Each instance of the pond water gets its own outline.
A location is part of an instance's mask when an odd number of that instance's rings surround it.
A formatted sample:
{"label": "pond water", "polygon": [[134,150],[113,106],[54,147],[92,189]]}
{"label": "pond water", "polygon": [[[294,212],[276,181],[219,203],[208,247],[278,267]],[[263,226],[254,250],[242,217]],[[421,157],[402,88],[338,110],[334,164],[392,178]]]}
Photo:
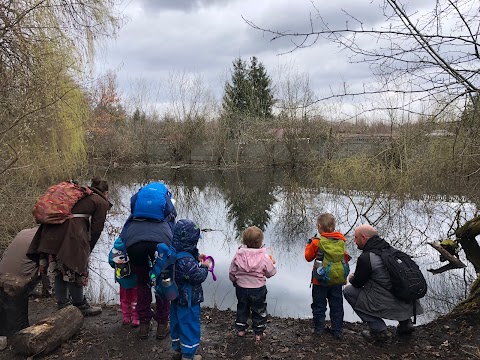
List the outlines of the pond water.
{"label": "pond water", "polygon": [[[199,251],[215,258],[216,283],[209,274],[203,286],[205,298],[203,305],[235,310],[236,302],[234,289],[228,277],[229,265],[240,242],[239,233],[248,226],[256,225],[265,231],[265,245],[277,262],[278,274],[267,280],[267,294],[268,312],[274,316],[301,318],[311,317],[311,298],[310,277],[312,264],[305,261],[304,250],[307,239],[316,233],[316,216],[323,212],[331,212],[337,220],[337,230],[346,234],[348,251],[352,257],[351,268],[353,272],[360,252],[353,243],[353,230],[357,225],[370,221],[388,242],[414,256],[426,276],[429,286],[427,296],[422,300],[426,313],[418,318],[419,323],[425,323],[448,311],[465,296],[474,277],[474,270],[470,267],[464,270],[456,270],[433,276],[426,269],[440,267],[438,253],[428,245],[428,241],[445,239],[458,219],[462,222],[472,217],[477,210],[477,205],[458,195],[435,194],[425,195],[419,198],[407,198],[384,194],[380,195],[350,191],[343,192],[313,187],[305,174],[281,171],[244,169],[240,170],[141,169],[115,173],[107,176],[111,183],[110,200],[115,204],[109,214],[104,232],[91,256],[88,295],[96,302],[119,303],[119,289],[113,278],[113,271],[107,263],[107,255],[113,243],[129,213],[129,198],[142,186],[151,181],[163,181],[172,192],[176,201],[177,219],[188,218],[193,220],[206,230],[199,242]],[[345,321],[360,321],[349,305],[344,301]]]}

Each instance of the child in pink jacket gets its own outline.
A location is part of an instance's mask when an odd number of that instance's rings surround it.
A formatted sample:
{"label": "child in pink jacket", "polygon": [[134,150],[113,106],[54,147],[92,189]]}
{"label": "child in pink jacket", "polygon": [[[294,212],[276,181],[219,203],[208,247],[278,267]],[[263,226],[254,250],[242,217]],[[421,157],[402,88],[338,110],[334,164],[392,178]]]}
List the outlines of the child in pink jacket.
{"label": "child in pink jacket", "polygon": [[242,241],[243,245],[239,247],[231,263],[229,271],[229,277],[236,289],[236,295],[238,302],[235,326],[237,330],[237,336],[244,337],[248,326],[247,322],[250,312],[252,315],[252,326],[255,336],[256,342],[261,341],[266,326],[267,308],[266,297],[267,293],[266,284],[266,278],[269,278],[276,274],[277,270],[275,262],[266,252],[266,248],[263,245],[264,234],[258,227],[254,226],[246,228],[242,235]]}

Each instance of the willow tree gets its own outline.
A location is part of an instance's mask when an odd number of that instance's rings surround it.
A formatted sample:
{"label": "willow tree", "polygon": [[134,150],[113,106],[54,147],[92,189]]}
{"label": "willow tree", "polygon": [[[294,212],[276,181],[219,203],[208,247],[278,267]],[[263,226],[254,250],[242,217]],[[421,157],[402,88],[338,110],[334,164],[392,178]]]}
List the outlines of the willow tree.
{"label": "willow tree", "polygon": [[118,26],[118,19],[114,12],[116,0],[5,0],[0,2],[0,90],[0,235],[5,242],[20,229],[31,224],[30,207],[39,190],[35,186],[39,180],[50,180],[75,176],[79,166],[85,161],[85,122],[88,109],[83,83],[93,57],[95,43],[103,37],[113,35]]}
{"label": "willow tree", "polygon": [[3,85],[0,89],[0,160],[0,173],[4,172],[18,162],[30,169],[44,169],[45,162],[38,162],[39,154],[50,154],[49,165],[52,159],[58,161],[57,169],[47,168],[47,173],[57,173],[65,170],[70,171],[77,161],[84,158],[84,138],[85,103],[81,83],[87,63],[92,60],[95,41],[108,34],[114,34],[118,21],[114,14],[115,0],[31,0],[15,1],[11,0],[0,2],[0,80]]}

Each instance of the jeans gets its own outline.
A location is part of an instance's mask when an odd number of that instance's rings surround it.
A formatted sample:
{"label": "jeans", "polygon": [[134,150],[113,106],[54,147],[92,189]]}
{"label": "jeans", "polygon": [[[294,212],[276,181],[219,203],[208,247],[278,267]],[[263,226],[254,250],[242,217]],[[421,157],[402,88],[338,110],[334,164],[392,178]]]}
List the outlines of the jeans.
{"label": "jeans", "polygon": [[84,302],[84,293],[83,286],[80,286],[75,283],[64,281],[62,275],[57,275],[54,280],[54,290],[56,299],[58,304],[62,305],[66,304],[71,301],[74,305],[82,305]]}
{"label": "jeans", "polygon": [[314,330],[320,333],[324,331],[325,325],[325,315],[327,307],[327,299],[330,309],[330,317],[332,326],[332,330],[335,335],[341,335],[344,315],[342,289],[342,285],[327,286],[321,285],[312,285],[312,298],[313,300],[311,305],[314,323]]}
{"label": "jeans", "polygon": [[235,323],[237,331],[245,331],[248,327],[247,321],[251,313],[252,321],[252,327],[256,335],[257,334],[262,334],[266,327],[267,315],[266,309],[267,307],[266,299],[267,291],[266,286],[258,288],[243,288],[236,286],[236,295],[238,302],[237,306],[236,323]]}
{"label": "jeans", "polygon": [[387,329],[386,325],[382,318],[375,317],[371,315],[365,313],[356,309],[355,306],[359,295],[363,289],[361,288],[356,288],[351,285],[347,285],[344,290],[344,296],[348,303],[349,303],[360,318],[360,319],[368,324],[370,331],[375,332],[379,332]]}
{"label": "jeans", "polygon": [[170,311],[170,302],[162,300],[160,297],[156,296],[156,313],[152,311],[150,306],[152,302],[152,292],[149,273],[150,271],[150,264],[153,263],[157,244],[156,242],[148,241],[143,241],[130,246],[127,251],[131,264],[131,271],[136,274],[138,279],[137,292],[137,310],[140,323],[149,323],[153,317],[158,324],[164,324],[169,321]]}

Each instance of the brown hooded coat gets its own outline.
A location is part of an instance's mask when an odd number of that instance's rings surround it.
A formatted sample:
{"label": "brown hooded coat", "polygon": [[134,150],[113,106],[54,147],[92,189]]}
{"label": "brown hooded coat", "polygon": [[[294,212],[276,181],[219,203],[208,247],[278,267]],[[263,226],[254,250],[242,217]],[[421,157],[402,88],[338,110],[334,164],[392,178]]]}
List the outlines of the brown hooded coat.
{"label": "brown hooded coat", "polygon": [[84,197],[75,204],[72,210],[72,214],[87,214],[91,215],[91,222],[86,218],[73,218],[68,220],[61,224],[47,224],[41,225],[35,235],[27,253],[33,260],[38,262],[40,253],[53,254],[69,268],[79,274],[83,274],[87,271],[89,255],[99,238],[104,226],[106,215],[112,205],[97,188],[90,187],[94,192],[94,194]]}

